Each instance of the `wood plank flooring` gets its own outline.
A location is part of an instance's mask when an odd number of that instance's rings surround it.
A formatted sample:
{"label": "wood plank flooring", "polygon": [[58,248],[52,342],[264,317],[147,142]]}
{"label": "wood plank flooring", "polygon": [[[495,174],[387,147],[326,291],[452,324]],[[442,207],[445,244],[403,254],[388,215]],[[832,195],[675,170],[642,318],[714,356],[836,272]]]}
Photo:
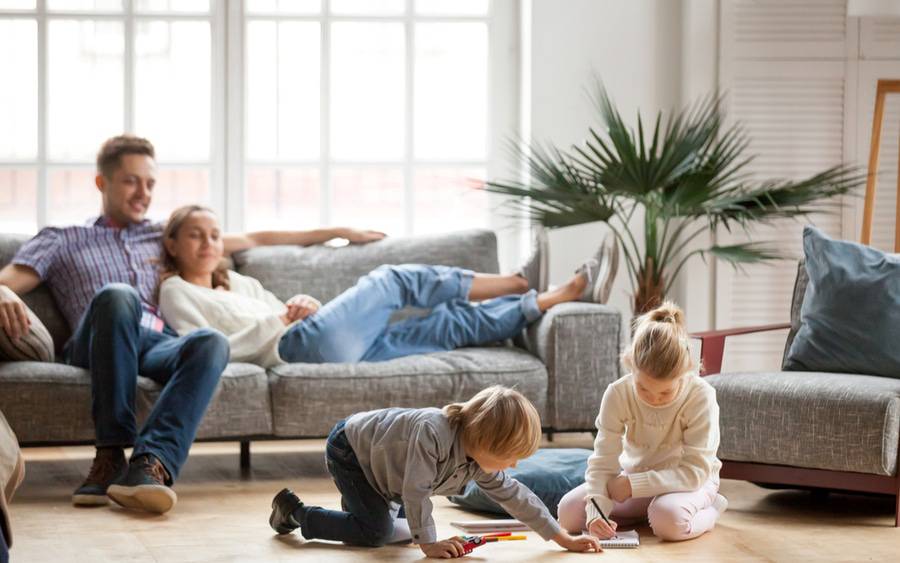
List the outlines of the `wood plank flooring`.
{"label": "wood plank flooring", "polygon": [[[276,536],[267,525],[271,497],[283,486],[291,486],[305,502],[338,508],[340,498],[324,469],[322,440],[253,443],[253,467],[249,475],[240,474],[237,443],[196,444],[175,488],[180,500],[172,512],[162,516],[130,512],[116,507],[74,508],[68,497],[87,472],[94,449],[85,447],[26,449],[27,477],[11,506],[14,535],[12,562],[75,562],[314,561],[321,563],[351,561],[421,561],[423,553],[413,546],[390,546],[378,549],[351,548],[326,542],[304,542],[300,535]],[[584,561],[596,557],[621,561],[805,561],[900,561],[900,529],[893,528],[893,497],[831,494],[821,499],[799,491],[770,491],[745,482],[723,481],[722,491],[731,505],[714,531],[689,542],[667,543],[658,541],[647,527],[640,528],[642,546],[637,550],[609,550],[602,555],[566,553],[530,532],[528,541],[481,547],[467,558],[489,561]],[[443,498],[435,498],[435,516],[441,537],[457,533],[448,523],[453,519],[478,517],[457,509]],[[549,447],[591,447],[590,435],[559,435]]]}

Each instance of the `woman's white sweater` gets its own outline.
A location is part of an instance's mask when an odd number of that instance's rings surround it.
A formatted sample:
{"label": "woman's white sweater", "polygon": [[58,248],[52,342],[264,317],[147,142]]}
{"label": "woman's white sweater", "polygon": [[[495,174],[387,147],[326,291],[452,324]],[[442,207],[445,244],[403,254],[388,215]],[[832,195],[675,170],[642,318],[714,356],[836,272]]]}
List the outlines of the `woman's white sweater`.
{"label": "woman's white sweater", "polygon": [[278,343],[287,328],[280,317],[286,310],[285,304],[264,288],[256,279],[229,270],[230,290],[212,289],[189,283],[177,275],[164,280],[160,286],[159,307],[163,319],[181,336],[201,327],[209,327],[220,331],[228,338],[231,352],[230,361],[251,363],[267,367],[283,363],[278,353]]}
{"label": "woman's white sweater", "polygon": [[717,478],[721,463],[716,456],[719,443],[718,407],[714,388],[695,373],[682,375],[681,387],[675,398],[666,405],[652,406],[638,396],[634,376],[630,373],[610,385],[604,393],[596,423],[597,435],[586,473],[586,481],[588,488],[586,511],[588,523],[600,515],[589,499],[594,499],[608,517],[613,507],[613,501],[608,497],[607,482],[624,471],[631,484],[633,498],[651,497],[670,492],[698,490],[712,475]]}

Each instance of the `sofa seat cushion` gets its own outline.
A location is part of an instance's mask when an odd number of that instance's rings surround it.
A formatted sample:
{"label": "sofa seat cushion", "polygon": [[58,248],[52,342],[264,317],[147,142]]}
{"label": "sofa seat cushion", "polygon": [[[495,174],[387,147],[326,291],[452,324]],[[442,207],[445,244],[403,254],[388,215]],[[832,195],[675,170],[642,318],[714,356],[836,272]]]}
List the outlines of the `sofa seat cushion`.
{"label": "sofa seat cushion", "polygon": [[900,430],[900,380],[874,376],[811,372],[764,372],[760,373],[728,373],[709,376],[705,378],[716,390],[720,413],[721,440],[719,454],[720,459],[884,475],[897,475],[898,437]]}
{"label": "sofa seat cushion", "polygon": [[547,375],[545,367],[537,358],[522,350],[509,347],[489,347],[485,348],[467,348],[446,352],[406,357],[384,362],[365,362],[353,364],[289,364],[270,368],[269,374],[272,395],[274,432],[279,437],[326,436],[336,422],[354,413],[388,407],[440,407],[449,403],[467,400],[483,388],[496,384],[515,387],[534,403],[543,419],[546,407]]}
{"label": "sofa seat cushion", "polygon": [[67,441],[94,441],[94,430],[91,415],[91,397],[90,376],[87,370],[57,363],[22,361],[0,363],[0,407],[21,443]]}
{"label": "sofa seat cushion", "polygon": [[[196,434],[198,439],[226,438],[272,434],[271,404],[267,376],[264,369],[255,365],[243,363],[230,363],[226,368]],[[161,388],[155,381],[139,376],[136,400],[137,417],[141,421],[145,420],[159,396]]]}

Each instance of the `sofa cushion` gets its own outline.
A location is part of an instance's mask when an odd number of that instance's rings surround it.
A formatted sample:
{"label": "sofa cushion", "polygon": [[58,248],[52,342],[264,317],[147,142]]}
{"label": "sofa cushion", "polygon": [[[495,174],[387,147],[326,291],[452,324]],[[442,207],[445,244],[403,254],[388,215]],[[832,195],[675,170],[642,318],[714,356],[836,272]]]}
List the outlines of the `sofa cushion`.
{"label": "sofa cushion", "polygon": [[[24,296],[23,300],[44,325],[52,338],[57,357],[61,358],[63,348],[72,333],[66,321],[57,307],[49,290],[45,285],[41,284],[34,290]],[[0,234],[0,269],[10,262],[21,245],[31,237],[26,235],[6,234]]]}
{"label": "sofa cushion", "polygon": [[288,364],[269,369],[275,434],[281,437],[326,436],[336,422],[354,413],[388,407],[439,407],[449,403],[466,400],[485,387],[496,384],[515,387],[534,403],[542,417],[546,414],[547,374],[545,367],[537,358],[522,350],[505,347],[465,348],[448,352],[410,356],[384,362],[365,362],[353,364]]}
{"label": "sofa cushion", "polygon": [[90,377],[87,370],[63,364],[24,361],[0,363],[0,407],[21,442],[94,441],[94,431],[91,416],[91,398]]}
{"label": "sofa cushion", "polygon": [[790,314],[790,329],[785,344],[782,361],[782,369],[787,369],[786,366],[791,346],[796,335],[800,328],[800,314],[808,283],[808,277],[806,271],[805,260],[801,259],[798,263],[797,272],[793,289]]}
{"label": "sofa cushion", "polygon": [[336,248],[320,245],[307,247],[289,246],[258,247],[235,255],[234,260],[239,273],[256,278],[266,288],[283,301],[301,292],[310,295],[325,303],[356,283],[359,278],[381,265],[412,263],[455,266],[487,273],[496,273],[498,269],[496,237],[492,231],[473,230],[439,235],[407,238],[388,238],[374,243]]}
{"label": "sofa cushion", "polygon": [[705,378],[716,390],[720,411],[720,441],[719,455],[720,459],[885,475],[896,475],[898,436],[900,432],[900,380],[873,376],[810,372],[754,373],[728,373],[709,376]]}
{"label": "sofa cushion", "polygon": [[[197,432],[197,439],[224,438],[272,434],[271,404],[266,371],[259,366],[243,363],[229,363],[223,373],[219,384],[212,398]],[[139,376],[136,403],[137,419],[141,421],[146,419],[153,405],[158,398],[161,387],[155,381]]]}
{"label": "sofa cushion", "polygon": [[900,348],[896,345],[900,338],[900,257],[861,244],[830,239],[817,229],[808,226],[804,228],[803,241],[808,283],[800,313],[800,326],[792,342],[784,368],[788,370],[817,371],[879,375],[889,377],[900,377]]}
{"label": "sofa cushion", "polygon": [[[93,442],[95,436],[91,413],[91,387],[90,376],[87,370],[63,364],[24,361],[0,363],[0,409],[6,416],[21,442]],[[266,375],[263,369],[252,364],[228,364],[198,432],[198,438],[214,438],[262,434],[270,434],[272,429],[270,401]],[[135,399],[138,422],[142,424],[159,394],[160,386],[149,379],[138,376],[138,391]]]}

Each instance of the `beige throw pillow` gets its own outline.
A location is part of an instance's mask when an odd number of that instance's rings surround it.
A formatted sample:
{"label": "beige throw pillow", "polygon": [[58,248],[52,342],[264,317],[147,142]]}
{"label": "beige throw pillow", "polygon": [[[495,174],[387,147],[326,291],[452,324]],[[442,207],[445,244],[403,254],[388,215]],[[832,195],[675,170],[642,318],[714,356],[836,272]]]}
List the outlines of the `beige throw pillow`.
{"label": "beige throw pillow", "polygon": [[31,327],[29,333],[15,341],[10,338],[2,328],[0,328],[0,361],[32,361],[53,362],[55,357],[53,341],[49,333],[41,321],[29,308],[28,313]]}

